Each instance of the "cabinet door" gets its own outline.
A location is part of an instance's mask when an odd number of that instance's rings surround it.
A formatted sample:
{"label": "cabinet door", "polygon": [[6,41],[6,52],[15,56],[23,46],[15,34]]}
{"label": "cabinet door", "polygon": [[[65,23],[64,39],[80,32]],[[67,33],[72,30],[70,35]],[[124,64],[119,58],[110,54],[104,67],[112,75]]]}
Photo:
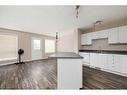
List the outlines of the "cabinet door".
{"label": "cabinet door", "polygon": [[99,33],[97,32],[92,32],[92,39],[99,39]]}
{"label": "cabinet door", "polygon": [[81,37],[81,45],[85,45],[87,41],[87,35],[86,34],[82,34]]}
{"label": "cabinet door", "polygon": [[113,29],[109,29],[108,40],[109,45],[110,44],[114,44],[119,43],[119,33],[118,28],[111,28]]}
{"label": "cabinet door", "polygon": [[116,63],[117,67],[117,72],[118,72],[122,73],[127,74],[127,55],[116,55],[116,57],[118,61],[116,62],[117,64]]}
{"label": "cabinet door", "polygon": [[84,60],[85,64],[90,65],[90,54],[88,53],[83,53]]}
{"label": "cabinet door", "polygon": [[81,35],[81,45],[91,45],[92,43],[92,37],[91,33],[89,33]]}
{"label": "cabinet door", "polygon": [[90,53],[90,65],[94,67],[99,67],[99,63],[100,65],[99,60],[99,54],[97,53]]}
{"label": "cabinet door", "polygon": [[98,31],[98,33],[99,39],[106,38],[108,38],[108,31],[110,30],[101,30],[103,31]]}
{"label": "cabinet door", "polygon": [[83,64],[86,65],[90,65],[90,54],[88,53],[82,52],[84,53],[79,53],[79,55],[83,57]]}
{"label": "cabinet door", "polygon": [[90,54],[88,53],[82,52],[84,53],[79,53],[79,55],[83,57],[83,64],[86,65],[90,65]]}
{"label": "cabinet door", "polygon": [[114,67],[113,71],[120,72],[121,72],[121,64],[120,59],[121,55],[115,54],[114,55]]}
{"label": "cabinet door", "polygon": [[87,36],[87,43],[85,44],[90,45],[92,44],[92,33],[88,33],[86,34]]}
{"label": "cabinet door", "polygon": [[99,62],[99,67],[105,69],[107,69],[107,65],[108,65],[107,59],[108,55],[106,54],[99,54],[99,60],[98,64]]}
{"label": "cabinet door", "polygon": [[127,43],[127,26],[121,26],[123,27],[119,27],[119,42],[122,43]]}
{"label": "cabinet door", "polygon": [[114,57],[114,55],[112,54],[108,54],[107,59],[107,69],[113,71],[115,70]]}

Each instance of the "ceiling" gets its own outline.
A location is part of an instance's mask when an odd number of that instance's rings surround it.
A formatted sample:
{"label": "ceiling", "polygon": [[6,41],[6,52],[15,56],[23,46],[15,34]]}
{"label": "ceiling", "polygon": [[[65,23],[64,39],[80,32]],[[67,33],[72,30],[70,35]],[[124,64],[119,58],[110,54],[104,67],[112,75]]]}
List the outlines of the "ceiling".
{"label": "ceiling", "polygon": [[61,34],[65,33],[68,30],[80,27],[90,27],[93,23],[94,22],[98,20],[103,20],[103,22],[108,22],[125,18],[127,18],[127,6],[80,6],[79,17],[80,18],[76,19],[75,14],[76,14],[75,10],[75,6],[0,6],[0,27],[5,28],[23,31],[42,34],[53,36],[55,36],[55,33],[58,32]]}

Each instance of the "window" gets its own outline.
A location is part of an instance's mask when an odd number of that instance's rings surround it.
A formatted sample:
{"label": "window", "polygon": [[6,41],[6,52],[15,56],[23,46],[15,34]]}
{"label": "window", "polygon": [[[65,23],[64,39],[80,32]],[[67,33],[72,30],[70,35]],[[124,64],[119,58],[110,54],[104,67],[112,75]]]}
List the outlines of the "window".
{"label": "window", "polygon": [[6,60],[17,59],[17,51],[18,43],[17,45],[18,40],[17,42],[17,36],[15,35],[2,35],[4,34],[0,35],[0,61]]}
{"label": "window", "polygon": [[45,43],[45,53],[51,53],[55,52],[55,40],[47,40],[46,38]]}
{"label": "window", "polygon": [[35,41],[35,38],[33,42],[35,44],[33,46],[34,50],[41,50],[41,41],[36,39]]}

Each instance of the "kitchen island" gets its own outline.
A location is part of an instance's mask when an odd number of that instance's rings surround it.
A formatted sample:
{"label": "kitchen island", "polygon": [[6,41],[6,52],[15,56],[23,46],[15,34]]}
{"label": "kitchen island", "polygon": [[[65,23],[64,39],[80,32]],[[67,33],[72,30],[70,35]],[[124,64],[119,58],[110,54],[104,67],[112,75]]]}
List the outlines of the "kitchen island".
{"label": "kitchen island", "polygon": [[75,53],[71,52],[58,52],[60,53],[56,53],[49,56],[51,58],[56,58],[57,60],[57,88],[60,89],[78,89],[82,88],[82,58],[84,58],[79,55]]}

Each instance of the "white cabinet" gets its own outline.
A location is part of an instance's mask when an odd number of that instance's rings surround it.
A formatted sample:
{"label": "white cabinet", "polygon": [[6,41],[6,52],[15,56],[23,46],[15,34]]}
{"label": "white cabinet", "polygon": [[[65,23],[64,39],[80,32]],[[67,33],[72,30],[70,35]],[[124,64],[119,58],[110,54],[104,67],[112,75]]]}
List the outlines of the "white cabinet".
{"label": "white cabinet", "polygon": [[100,31],[94,32],[93,33],[92,39],[97,39],[108,38],[108,31],[110,30],[104,30]]}
{"label": "white cabinet", "polygon": [[99,67],[102,68],[107,69],[108,63],[107,65],[108,61],[107,63],[108,59],[107,61],[108,58],[108,54],[101,54],[100,52],[99,57]]}
{"label": "white cabinet", "polygon": [[68,59],[70,58],[64,59],[58,58],[57,61],[57,88],[60,89],[77,89],[82,88],[82,63],[81,59],[72,59],[74,58],[70,59],[72,58]]}
{"label": "white cabinet", "polygon": [[107,65],[106,69],[109,70],[114,71],[114,65],[115,67],[114,60],[114,55],[112,54],[108,54],[107,59]]}
{"label": "white cabinet", "polygon": [[117,27],[110,30],[109,33],[108,39],[109,43],[110,44],[114,44],[123,43],[127,43],[127,26],[120,26],[122,27]]}
{"label": "white cabinet", "polygon": [[100,65],[99,60],[99,54],[97,53],[90,53],[90,65],[94,67],[99,67],[99,63]]}
{"label": "white cabinet", "polygon": [[91,45],[92,44],[92,40],[95,39],[109,38],[108,39],[108,43],[111,44],[126,43],[127,43],[127,36],[126,38],[127,34],[127,26],[120,26],[122,27],[118,27],[105,30],[94,32],[83,34],[81,36],[81,45]]}
{"label": "white cabinet", "polygon": [[91,45],[92,43],[92,33],[88,33],[86,34],[87,36],[87,45]]}
{"label": "white cabinet", "polygon": [[[123,74],[127,74],[127,55],[113,54],[107,54],[107,65],[104,66],[104,70],[105,68],[108,72],[108,69],[110,73],[110,71],[113,72],[111,71]],[[106,62],[102,61],[104,65],[104,63]],[[106,61],[106,60],[105,59],[105,61]]]}
{"label": "white cabinet", "polygon": [[97,32],[92,32],[92,39],[99,39],[99,33]]}
{"label": "white cabinet", "polygon": [[107,68],[107,54],[95,53],[90,53],[90,65],[95,67],[102,68]]}
{"label": "white cabinet", "polygon": [[123,26],[118,28],[119,32],[119,43],[127,43],[127,26]]}
{"label": "white cabinet", "polygon": [[116,72],[118,74],[122,74],[127,75],[127,55],[113,54],[109,54],[95,53],[89,53],[81,52],[83,53],[78,53],[83,57],[84,57],[83,61],[84,65],[87,65],[93,67],[99,68],[107,71],[112,73]]}
{"label": "white cabinet", "polygon": [[92,34],[90,33],[86,33],[88,34],[82,34],[81,37],[81,45],[91,45],[92,44],[92,40],[91,37],[92,39]]}
{"label": "white cabinet", "polygon": [[85,45],[87,40],[87,35],[83,34],[81,36],[81,45]]}
{"label": "white cabinet", "polygon": [[108,38],[108,31],[110,30],[101,30],[103,31],[98,31],[98,33],[99,39],[106,38]]}
{"label": "white cabinet", "polygon": [[121,73],[127,74],[127,55],[117,55],[115,56],[117,61],[115,62],[116,66],[116,71],[119,71]]}
{"label": "white cabinet", "polygon": [[107,69],[111,71],[120,72],[121,72],[120,69],[120,62],[118,54],[108,54],[108,58],[107,65],[108,63]]}
{"label": "white cabinet", "polygon": [[108,41],[109,44],[112,44],[119,43],[119,33],[118,28],[113,28],[109,30]]}
{"label": "white cabinet", "polygon": [[83,57],[83,64],[86,65],[90,65],[90,53],[79,53],[79,55]]}

